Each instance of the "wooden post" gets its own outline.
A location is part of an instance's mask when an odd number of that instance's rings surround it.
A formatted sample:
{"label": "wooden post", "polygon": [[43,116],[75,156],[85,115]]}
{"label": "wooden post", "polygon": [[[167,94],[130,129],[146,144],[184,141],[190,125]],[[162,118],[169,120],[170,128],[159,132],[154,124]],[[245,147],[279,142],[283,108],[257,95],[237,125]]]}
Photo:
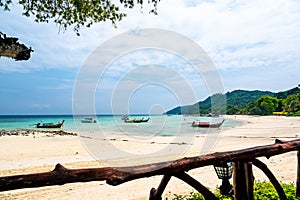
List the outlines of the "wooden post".
{"label": "wooden post", "polygon": [[297,162],[298,160],[297,165],[297,173],[296,188],[296,197],[300,197],[300,151],[298,151],[297,154]]}
{"label": "wooden post", "polygon": [[248,195],[247,199],[252,200],[254,199],[254,193],[253,195],[254,185],[254,179],[252,167],[252,162],[246,162],[244,163],[245,171],[245,178],[247,191],[247,195]]}
{"label": "wooden post", "polygon": [[[243,165],[241,164],[242,163],[238,161],[233,163],[233,176],[234,194],[234,200],[242,200],[243,198],[243,196],[245,185],[244,186],[245,180],[244,175],[243,170],[244,172]],[[244,198],[245,200],[247,199],[245,198]]]}
{"label": "wooden post", "polygon": [[251,162],[247,162],[239,161],[233,163],[233,167],[234,173],[233,172],[234,192],[234,199],[237,200],[253,200],[253,181],[252,164]]}

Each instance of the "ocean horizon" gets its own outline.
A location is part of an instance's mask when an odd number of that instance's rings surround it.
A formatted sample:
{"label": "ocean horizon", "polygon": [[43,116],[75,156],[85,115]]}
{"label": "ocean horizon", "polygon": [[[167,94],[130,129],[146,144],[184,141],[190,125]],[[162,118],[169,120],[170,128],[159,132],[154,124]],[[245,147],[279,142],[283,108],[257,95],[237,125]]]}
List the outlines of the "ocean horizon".
{"label": "ocean horizon", "polygon": [[[192,122],[198,120],[215,123],[221,120],[221,118],[178,115],[153,114],[155,115],[141,114],[134,114],[126,115],[132,118],[146,118],[150,117],[149,121],[145,123],[125,123],[121,118],[125,115],[119,114],[115,115],[111,114],[83,115],[70,115],[67,114],[63,115],[0,115],[0,129],[8,130],[29,129],[44,130],[44,129],[36,128],[36,123],[56,123],[65,121],[63,127],[58,129],[45,129],[47,130],[63,130],[69,132],[75,132],[79,134],[90,133],[98,133],[96,132],[106,133],[125,134],[142,136],[149,135],[154,135],[169,136],[181,134],[185,135],[190,134],[202,134],[213,131],[214,132],[219,130],[219,128],[215,129],[211,128],[196,128],[191,126]],[[226,119],[221,128],[228,128],[241,125],[243,122],[236,120]],[[81,123],[81,120],[87,117],[93,117],[98,123]]]}

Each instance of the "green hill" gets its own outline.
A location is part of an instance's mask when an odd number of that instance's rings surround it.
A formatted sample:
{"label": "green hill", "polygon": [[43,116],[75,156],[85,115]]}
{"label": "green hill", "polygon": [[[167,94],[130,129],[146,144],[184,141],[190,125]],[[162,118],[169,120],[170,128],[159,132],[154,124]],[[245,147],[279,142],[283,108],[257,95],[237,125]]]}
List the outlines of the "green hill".
{"label": "green hill", "polygon": [[[213,113],[224,114],[225,112],[228,114],[239,114],[240,111],[248,105],[263,96],[269,96],[274,97],[280,99],[284,99],[291,95],[295,94],[300,92],[300,89],[297,87],[289,90],[276,93],[268,91],[261,91],[257,90],[253,91],[241,90],[235,90],[231,92],[227,92],[226,94],[216,94],[211,96],[207,98],[203,101],[200,101],[192,105],[179,106],[166,112],[165,114],[207,114],[213,112]],[[214,111],[211,110],[211,104],[212,100],[214,103]],[[222,102],[226,102],[226,106],[225,105],[221,105],[217,102]],[[225,101],[223,98],[226,98]],[[225,110],[226,107],[226,111]]]}

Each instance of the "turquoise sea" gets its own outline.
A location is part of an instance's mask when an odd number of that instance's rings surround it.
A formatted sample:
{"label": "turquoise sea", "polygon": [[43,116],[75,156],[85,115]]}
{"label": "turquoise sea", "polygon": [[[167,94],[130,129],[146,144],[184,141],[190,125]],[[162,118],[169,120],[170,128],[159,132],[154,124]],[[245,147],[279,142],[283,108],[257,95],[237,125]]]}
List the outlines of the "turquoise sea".
{"label": "turquoise sea", "polygon": [[[155,135],[168,136],[182,134],[198,134],[207,133],[207,131],[218,131],[221,129],[233,127],[241,125],[244,122],[230,119],[226,119],[221,128],[199,128],[191,127],[192,121],[199,120],[215,123],[220,121],[224,118],[201,117],[177,115],[133,115],[128,117],[133,118],[146,118],[150,117],[150,120],[146,123],[126,123],[121,119],[122,115],[101,115],[91,116],[93,115],[85,116],[61,115],[0,115],[0,129],[10,130],[21,129],[37,129],[36,124],[40,122],[46,123],[50,122],[55,123],[65,120],[64,126],[61,129],[68,132],[85,133],[95,133],[100,132],[105,133],[128,134],[141,136],[146,135]],[[90,123],[81,123],[81,120],[86,117],[92,117],[98,121],[94,124]],[[51,131],[56,129],[47,129]]]}

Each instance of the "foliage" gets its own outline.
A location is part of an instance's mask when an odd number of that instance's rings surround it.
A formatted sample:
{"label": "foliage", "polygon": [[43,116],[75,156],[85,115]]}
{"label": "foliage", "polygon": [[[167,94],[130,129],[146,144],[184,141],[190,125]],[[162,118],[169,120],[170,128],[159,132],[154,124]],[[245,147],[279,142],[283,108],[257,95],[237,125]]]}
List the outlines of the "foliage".
{"label": "foliage", "polygon": [[[254,184],[254,200],[275,200],[279,199],[277,192],[274,187],[270,182],[262,181],[264,182],[257,182],[257,180]],[[295,196],[296,189],[294,185],[294,183],[283,183],[281,184],[284,190],[288,200],[300,200],[300,198]],[[204,196],[199,193],[196,193],[192,192],[188,195],[180,195],[174,194],[174,196],[173,200],[204,200]],[[230,200],[234,198],[228,196],[222,195],[217,191],[215,195],[218,199],[225,200]]]}
{"label": "foliage", "polygon": [[278,105],[278,99],[274,97],[268,96],[262,96],[257,100],[248,105],[246,109],[247,114],[256,115],[270,115],[277,109]]}
{"label": "foliage", "polygon": [[283,107],[284,111],[289,112],[291,116],[292,115],[299,115],[300,113],[300,93],[292,95],[291,95],[286,98],[283,102]]}
{"label": "foliage", "polygon": [[[255,182],[254,187],[254,200],[260,200],[279,199],[279,197],[273,185],[269,182],[263,181],[265,182]],[[300,198],[295,197],[296,188],[295,187],[293,183],[283,183],[281,184],[284,190],[288,200],[300,199]]]}
{"label": "foliage", "polygon": [[240,108],[237,106],[229,105],[227,106],[227,110],[226,114],[233,115],[239,113],[240,113]]}
{"label": "foliage", "polygon": [[281,99],[286,99],[288,96],[293,95],[299,93],[300,89],[299,89],[300,87],[299,86],[294,88],[293,88],[289,90],[276,93],[275,96],[276,98]]}
{"label": "foliage", "polygon": [[259,97],[268,95],[269,96],[274,96],[275,94],[271,92],[267,91],[261,91],[257,90],[253,91],[237,90],[236,90],[232,92],[228,92],[226,95],[227,100],[227,104],[235,106],[237,106],[240,108],[247,106],[250,103],[258,99]]}
{"label": "foliage", "polygon": [[[225,113],[224,109],[226,108],[226,114],[241,114],[264,115],[269,115],[273,112],[278,112],[287,111],[287,108],[294,109],[292,115],[300,115],[299,105],[299,96],[293,96],[296,94],[300,95],[300,89],[297,87],[289,90],[276,93],[274,93],[267,91],[262,91],[254,90],[256,91],[237,90],[223,94],[216,94],[209,97],[204,100],[199,102],[192,105],[180,106],[166,112],[166,114],[206,114],[211,113],[215,114],[220,113]],[[216,103],[218,99],[220,99],[224,97],[227,105],[220,105]],[[214,109],[212,112],[211,107],[213,101]],[[225,102],[223,100],[219,102]],[[287,98],[288,100],[284,100]]]}
{"label": "foliage", "polygon": [[[267,91],[257,91],[235,90],[236,91],[228,92],[224,95],[225,94],[216,94],[209,97],[204,100],[192,105],[188,106],[178,107],[173,110],[166,112],[166,114],[177,114],[181,107],[181,114],[207,114],[212,112],[211,109],[211,103],[213,100],[215,109],[219,112],[224,113],[224,109],[227,109],[226,113],[229,114],[242,114],[243,110],[243,108],[260,97],[264,95],[273,95],[275,94]],[[224,105],[216,105],[215,103],[217,98],[225,98],[225,102],[227,103],[227,107]]]}
{"label": "foliage", "polygon": [[[196,192],[192,192],[188,195],[182,195],[174,194],[174,196],[173,200],[205,200],[204,196],[201,194]],[[228,196],[222,195],[219,191],[218,189],[215,194],[218,199],[227,200],[232,200],[232,198]]]}
{"label": "foliage", "polygon": [[[189,107],[187,107],[184,109],[182,111],[183,114],[195,114],[199,113],[206,114],[210,113],[219,114],[225,114],[226,110],[226,104],[223,103],[226,103],[226,96],[222,94],[215,94],[213,95],[202,102],[197,103]],[[212,106],[213,104],[213,108]]]}
{"label": "foliage", "polygon": [[199,194],[201,193],[196,193],[192,192],[188,195],[180,195],[174,194],[174,196],[173,200],[205,200],[203,196],[204,195]]}
{"label": "foliage", "polygon": [[[180,195],[174,194],[174,196],[173,200],[205,200],[204,196],[202,194],[195,192],[197,193],[193,192],[192,192],[188,195]],[[215,194],[215,195],[218,199],[227,200],[232,200],[233,198],[229,196],[223,195],[218,191]]]}
{"label": "foliage", "polygon": [[[120,11],[120,6],[117,5],[110,0],[56,0],[52,1],[46,0],[18,0],[18,4],[20,4],[23,8],[23,15],[28,17],[30,16],[34,16],[36,22],[44,22],[48,23],[50,19],[51,20],[55,20],[53,21],[65,30],[69,27],[72,26],[77,35],[79,35],[79,31],[82,26],[90,27],[93,23],[102,22],[107,20],[112,22],[112,23],[116,28],[116,23],[126,17],[125,13]],[[142,9],[144,2],[143,0],[120,0],[120,5],[123,5],[124,8],[134,8],[135,5],[139,5]],[[148,0],[147,2],[153,6],[153,9],[150,10],[150,14],[151,13],[157,14],[157,5],[160,0]],[[10,10],[11,0],[0,0],[0,6],[5,10]]]}

